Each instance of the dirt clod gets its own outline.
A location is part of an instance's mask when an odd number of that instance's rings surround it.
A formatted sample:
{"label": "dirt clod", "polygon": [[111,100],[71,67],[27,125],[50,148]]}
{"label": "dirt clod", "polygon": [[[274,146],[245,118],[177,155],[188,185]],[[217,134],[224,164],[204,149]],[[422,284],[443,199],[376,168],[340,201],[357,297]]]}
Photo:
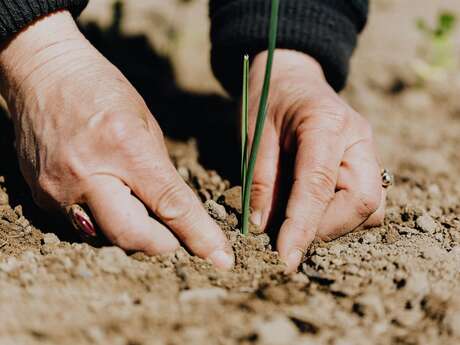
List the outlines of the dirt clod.
{"label": "dirt clod", "polygon": [[291,344],[295,341],[298,336],[298,332],[296,327],[290,319],[283,315],[274,315],[268,320],[260,320],[256,321],[255,329],[259,340],[261,344],[274,345],[287,345]]}
{"label": "dirt clod", "polygon": [[422,231],[430,234],[434,234],[436,231],[437,227],[436,223],[430,215],[426,214],[422,216],[417,218],[416,223],[418,228]]}

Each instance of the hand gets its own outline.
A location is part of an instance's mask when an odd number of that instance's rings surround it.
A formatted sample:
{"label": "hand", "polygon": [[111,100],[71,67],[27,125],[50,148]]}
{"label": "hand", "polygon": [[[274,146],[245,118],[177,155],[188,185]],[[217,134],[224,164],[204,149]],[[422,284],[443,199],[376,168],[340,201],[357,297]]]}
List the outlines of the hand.
{"label": "hand", "polygon": [[[282,156],[295,155],[291,188],[284,221],[277,242],[277,247],[281,257],[287,264],[289,272],[296,270],[302,259],[305,251],[316,236],[324,240],[331,240],[347,233],[364,224],[370,226],[379,225],[384,219],[385,195],[382,185],[380,168],[374,147],[371,128],[368,122],[345,103],[328,84],[317,62],[305,54],[287,50],[276,50],[269,101],[269,110],[256,165],[251,204],[252,212],[251,221],[265,229],[278,204],[277,196],[280,184],[288,181],[281,181],[285,167],[280,164]],[[253,133],[257,115],[258,101],[264,74],[267,52],[255,56],[250,75],[250,110],[249,131]],[[250,134],[249,145],[253,141]]]}
{"label": "hand", "polygon": [[[2,92],[6,99],[15,125],[18,154],[21,168],[38,204],[44,207],[61,208],[76,203],[86,203],[103,232],[114,243],[127,250],[140,250],[150,254],[170,252],[179,247],[179,238],[195,253],[222,268],[230,268],[233,263],[233,254],[222,231],[207,214],[192,191],[179,176],[168,157],[161,130],[139,95],[121,73],[93,48],[79,32],[69,12],[58,12],[33,24],[11,41],[0,53],[0,66],[3,78]],[[149,215],[148,210],[158,217],[159,222]]]}

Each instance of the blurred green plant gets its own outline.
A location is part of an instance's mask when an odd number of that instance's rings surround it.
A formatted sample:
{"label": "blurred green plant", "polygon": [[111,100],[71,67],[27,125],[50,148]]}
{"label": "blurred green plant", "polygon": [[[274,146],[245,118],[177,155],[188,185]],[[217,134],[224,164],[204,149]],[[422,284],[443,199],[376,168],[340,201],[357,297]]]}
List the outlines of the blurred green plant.
{"label": "blurred green plant", "polygon": [[457,18],[455,14],[448,11],[439,13],[435,27],[430,27],[424,19],[418,19],[416,23],[418,29],[425,39],[425,45],[423,55],[423,61],[418,61],[416,65],[416,71],[419,77],[424,80],[439,76],[440,73],[452,70],[457,66],[457,59],[455,49],[454,34],[457,23]]}
{"label": "blurred green plant", "polygon": [[[268,99],[270,87],[271,76],[274,54],[276,46],[278,27],[278,23],[280,0],[271,0],[271,12],[269,28],[269,38],[268,53],[264,81],[261,95],[252,145],[250,149],[248,146],[248,101],[249,89],[248,85],[249,63],[249,59],[245,58],[244,63],[243,101],[242,126],[242,187],[242,234],[247,235],[249,231],[250,199],[256,161],[263,131],[266,117],[268,110]],[[250,150],[249,160],[246,158],[249,151]]]}

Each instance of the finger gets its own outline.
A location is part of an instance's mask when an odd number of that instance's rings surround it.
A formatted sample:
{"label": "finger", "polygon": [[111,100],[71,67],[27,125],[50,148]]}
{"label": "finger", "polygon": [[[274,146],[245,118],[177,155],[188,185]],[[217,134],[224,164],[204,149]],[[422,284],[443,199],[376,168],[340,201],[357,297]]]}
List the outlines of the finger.
{"label": "finger", "polygon": [[372,143],[366,140],[357,143],[351,147],[345,152],[342,164],[339,170],[339,174],[337,184],[338,191],[329,205],[320,225],[317,236],[324,240],[332,240],[354,230],[365,223],[377,210],[381,203],[383,189],[382,184],[380,169],[374,154]]}
{"label": "finger", "polygon": [[304,251],[315,237],[319,225],[326,208],[334,196],[340,162],[344,152],[342,139],[335,130],[319,129],[313,125],[313,130],[307,130],[300,137],[296,158],[294,174],[294,180],[286,211],[286,219],[281,228],[278,240],[278,248],[281,258],[287,265],[287,272],[295,271],[302,260]]}
{"label": "finger", "polygon": [[369,217],[369,218],[363,225],[364,228],[368,228],[380,226],[383,224],[385,216],[386,204],[387,192],[385,188],[384,187],[382,194],[380,205],[376,212]]}
{"label": "finger", "polygon": [[196,196],[179,175],[170,161],[166,158],[148,163],[147,169],[137,170],[137,175],[129,182],[136,194],[196,255],[209,260],[219,268],[230,269],[234,262],[233,252],[223,232],[215,222],[209,216]]}
{"label": "finger", "polygon": [[170,252],[175,250],[179,247],[179,243],[172,233],[163,225],[151,218],[143,204],[132,194],[129,188],[116,178],[111,176],[100,176],[92,178],[89,186],[89,190],[84,197],[98,225],[111,242],[126,250],[139,250],[151,255]]}
{"label": "finger", "polygon": [[271,213],[274,200],[275,190],[275,186],[277,178],[280,151],[278,137],[275,128],[271,126],[267,126],[264,131],[260,146],[255,168],[253,184],[251,190],[251,205],[252,211],[251,218],[251,222],[262,230],[265,230],[269,217]]}

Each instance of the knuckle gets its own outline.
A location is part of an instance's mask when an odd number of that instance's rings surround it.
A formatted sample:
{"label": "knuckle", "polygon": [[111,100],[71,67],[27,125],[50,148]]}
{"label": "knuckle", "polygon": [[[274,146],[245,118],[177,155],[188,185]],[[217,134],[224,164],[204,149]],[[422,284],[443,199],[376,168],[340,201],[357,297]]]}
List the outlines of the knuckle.
{"label": "knuckle", "polygon": [[115,143],[122,144],[126,143],[131,137],[131,131],[128,125],[124,119],[117,116],[110,116],[104,128],[104,133],[108,140]]}
{"label": "knuckle", "polygon": [[380,203],[380,196],[372,194],[366,193],[361,193],[356,196],[357,201],[355,210],[360,217],[360,218],[365,219],[372,215],[373,214],[377,211]]}
{"label": "knuckle", "polygon": [[172,181],[165,184],[162,191],[157,195],[156,208],[155,212],[164,222],[173,222],[185,219],[191,219],[193,212],[193,205],[197,202],[193,198],[193,194],[186,189],[179,181]]}
{"label": "knuckle", "polygon": [[252,196],[257,199],[258,198],[262,198],[268,195],[269,195],[270,191],[272,187],[270,184],[263,180],[259,180],[259,181],[253,183],[251,190]]}
{"label": "knuckle", "polygon": [[144,160],[146,156],[144,152],[150,152],[159,143],[153,141],[152,133],[154,133],[156,138],[160,138],[160,143],[162,138],[162,132],[158,133],[147,125],[144,119],[136,115],[128,116],[112,115],[105,122],[101,131],[102,141],[108,149],[120,154],[126,159],[134,164]]}
{"label": "knuckle", "polygon": [[333,197],[336,184],[333,177],[335,173],[329,168],[325,167],[317,169],[309,175],[310,191],[311,197],[321,204],[327,205],[331,202]]}

